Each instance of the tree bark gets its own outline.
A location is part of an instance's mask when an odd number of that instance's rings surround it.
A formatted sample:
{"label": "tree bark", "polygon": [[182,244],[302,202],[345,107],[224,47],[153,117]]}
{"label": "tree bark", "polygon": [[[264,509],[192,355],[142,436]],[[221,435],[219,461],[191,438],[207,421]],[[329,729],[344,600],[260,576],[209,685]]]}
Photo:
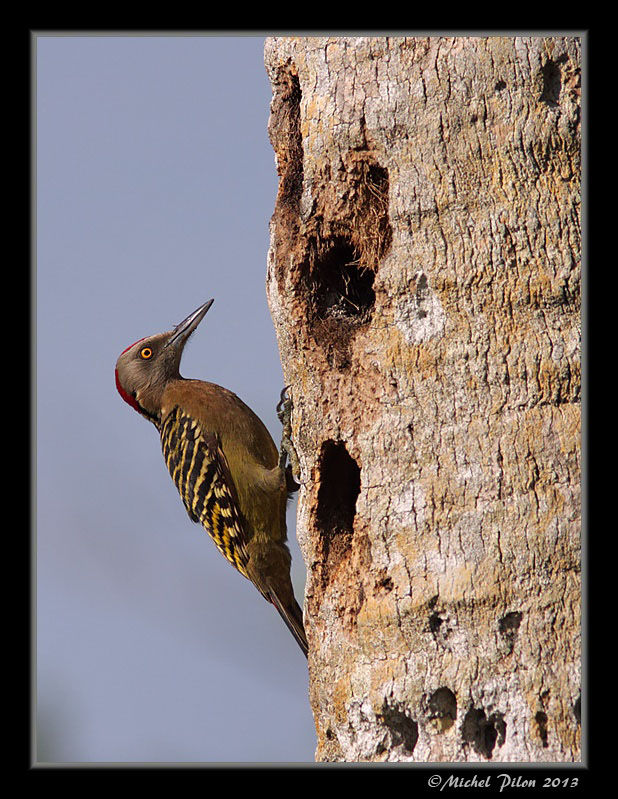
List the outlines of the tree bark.
{"label": "tree bark", "polygon": [[579,37],[333,38],[275,37],[266,41],[265,60],[273,91],[269,129],[280,177],[268,261],[268,295],[293,406],[292,429],[301,468],[297,533],[307,568],[305,618],[310,647],[310,695],[317,731],[317,761],[572,761],[580,759],[580,45]]}

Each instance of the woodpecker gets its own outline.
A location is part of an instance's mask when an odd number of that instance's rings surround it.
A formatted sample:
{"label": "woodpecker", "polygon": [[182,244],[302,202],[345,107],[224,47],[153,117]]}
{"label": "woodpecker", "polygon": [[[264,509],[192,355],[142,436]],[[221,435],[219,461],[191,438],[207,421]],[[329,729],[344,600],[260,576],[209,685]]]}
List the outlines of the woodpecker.
{"label": "woodpecker", "polygon": [[116,386],[123,400],[157,427],[166,464],[190,518],[204,527],[219,550],[234,568],[253,583],[263,597],[274,605],[306,656],[308,649],[301,610],[295,599],[290,576],[291,556],[287,545],[286,510],[288,491],[294,484],[266,427],[255,413],[232,392],[216,384],[182,377],[179,368],[184,347],[213,303],[212,299],[202,305],[171,331],[140,339],[122,352],[117,361],[115,372]]}

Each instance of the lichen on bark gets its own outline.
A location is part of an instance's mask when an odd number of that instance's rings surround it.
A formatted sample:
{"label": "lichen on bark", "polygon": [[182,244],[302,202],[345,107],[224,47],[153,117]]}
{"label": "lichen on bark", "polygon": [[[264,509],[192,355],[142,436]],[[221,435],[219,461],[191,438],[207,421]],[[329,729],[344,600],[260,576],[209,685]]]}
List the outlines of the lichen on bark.
{"label": "lichen on bark", "polygon": [[267,286],[287,384],[294,403],[293,434],[302,469],[297,528],[308,575],[304,610],[310,645],[310,694],[316,724],[318,760],[561,761],[580,758],[580,38],[576,37],[281,37],[266,40],[265,60],[273,91],[269,129],[281,181],[271,227]]}

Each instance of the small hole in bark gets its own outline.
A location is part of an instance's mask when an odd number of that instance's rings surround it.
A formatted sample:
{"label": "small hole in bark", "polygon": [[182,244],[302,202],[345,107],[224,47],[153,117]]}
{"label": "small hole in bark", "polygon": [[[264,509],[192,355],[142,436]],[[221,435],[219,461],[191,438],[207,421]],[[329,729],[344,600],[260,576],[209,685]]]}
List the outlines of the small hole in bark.
{"label": "small hole in bark", "polygon": [[437,723],[439,732],[444,732],[451,728],[457,717],[457,705],[456,698],[453,692],[445,686],[436,690],[431,696],[428,703],[429,719]]}
{"label": "small hole in bark", "polygon": [[416,284],[415,297],[417,312],[417,317],[420,319],[427,317],[427,312],[424,306],[425,301],[428,295],[428,281],[426,275],[420,271],[416,277]]}
{"label": "small hole in bark", "polygon": [[418,723],[408,715],[407,710],[397,703],[389,703],[385,701],[382,710],[381,716],[384,724],[389,729],[391,740],[391,744],[390,749],[401,747],[404,753],[408,755],[413,752],[418,740]]}
{"label": "small hole in bark", "polygon": [[501,80],[500,80],[496,82],[495,86],[495,90],[497,91],[501,91],[505,89],[506,85],[505,81]]}
{"label": "small hole in bark", "polygon": [[519,628],[522,617],[522,612],[514,611],[507,614],[499,620],[499,630],[502,635],[514,635]]}
{"label": "small hole in bark", "polygon": [[391,578],[387,575],[383,576],[376,580],[376,588],[378,592],[383,591],[386,593],[390,593],[393,588],[393,582]]}
{"label": "small hole in bark", "polygon": [[432,613],[429,618],[429,628],[432,633],[437,633],[441,626],[443,621],[437,613]]}
{"label": "small hole in bark", "polygon": [[561,90],[561,73],[560,64],[566,60],[566,56],[562,56],[555,61],[549,59],[542,69],[543,88],[540,100],[553,108],[558,104]]}
{"label": "small hole in bark", "polygon": [[501,713],[494,713],[488,719],[484,710],[471,707],[464,719],[462,727],[462,736],[464,742],[472,745],[476,752],[487,759],[491,759],[496,742],[500,748],[505,740],[506,726]]}
{"label": "small hole in bark", "polygon": [[581,694],[573,705],[573,712],[578,724],[581,724]]}
{"label": "small hole in bark", "polygon": [[506,655],[509,655],[513,652],[518,631],[521,623],[522,613],[518,611],[513,611],[500,618],[498,622],[498,628],[502,637],[504,649],[503,650]]}
{"label": "small hole in bark", "polygon": [[542,745],[543,749],[548,747],[548,733],[547,728],[548,718],[546,713],[542,711],[538,711],[535,716],[535,720],[537,727],[538,734],[541,740]]}

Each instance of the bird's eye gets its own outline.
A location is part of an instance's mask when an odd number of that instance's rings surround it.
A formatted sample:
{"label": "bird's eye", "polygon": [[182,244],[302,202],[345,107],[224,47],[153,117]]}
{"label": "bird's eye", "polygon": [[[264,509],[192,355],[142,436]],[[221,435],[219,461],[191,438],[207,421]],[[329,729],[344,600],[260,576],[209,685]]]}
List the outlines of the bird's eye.
{"label": "bird's eye", "polygon": [[145,347],[141,349],[140,354],[141,358],[147,360],[151,358],[153,354],[153,353],[152,349],[148,347]]}

